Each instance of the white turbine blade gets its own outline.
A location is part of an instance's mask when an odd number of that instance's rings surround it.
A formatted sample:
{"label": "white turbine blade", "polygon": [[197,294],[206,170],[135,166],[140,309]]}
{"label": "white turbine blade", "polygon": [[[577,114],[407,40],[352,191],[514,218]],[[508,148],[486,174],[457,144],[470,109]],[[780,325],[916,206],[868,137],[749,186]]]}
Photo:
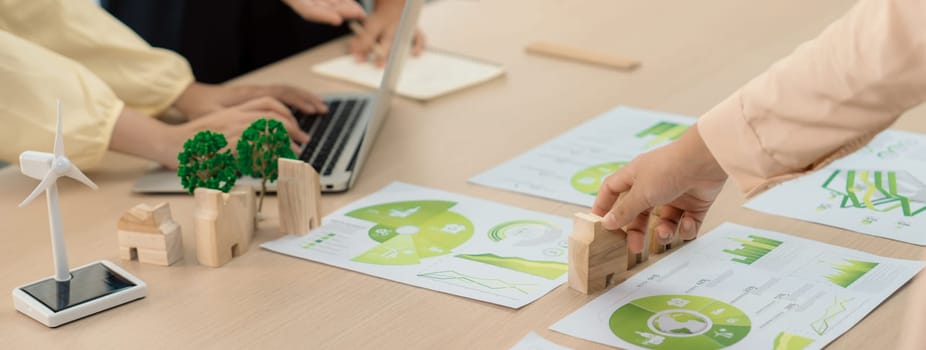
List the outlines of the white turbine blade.
{"label": "white turbine blade", "polygon": [[94,183],[84,174],[76,166],[72,166],[71,170],[64,175],[74,179],[82,183],[95,190],[99,187]]}
{"label": "white turbine blade", "polygon": [[61,103],[60,98],[57,102],[57,117],[56,136],[54,146],[54,153],[56,157],[60,157],[64,155],[63,134],[62,128],[61,111]]}
{"label": "white turbine blade", "polygon": [[48,172],[39,184],[34,190],[23,202],[19,204],[19,207],[23,207],[30,202],[36,198],[57,180],[53,170],[49,170]]}

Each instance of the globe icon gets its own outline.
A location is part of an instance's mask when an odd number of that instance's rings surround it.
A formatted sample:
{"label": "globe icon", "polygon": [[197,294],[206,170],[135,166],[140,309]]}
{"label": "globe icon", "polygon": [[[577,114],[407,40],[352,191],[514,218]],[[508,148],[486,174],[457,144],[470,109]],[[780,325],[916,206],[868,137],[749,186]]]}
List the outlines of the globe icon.
{"label": "globe icon", "polygon": [[711,322],[704,316],[690,311],[682,310],[674,310],[670,311],[665,311],[654,315],[650,321],[653,330],[660,334],[670,336],[692,336],[702,334],[711,328]]}

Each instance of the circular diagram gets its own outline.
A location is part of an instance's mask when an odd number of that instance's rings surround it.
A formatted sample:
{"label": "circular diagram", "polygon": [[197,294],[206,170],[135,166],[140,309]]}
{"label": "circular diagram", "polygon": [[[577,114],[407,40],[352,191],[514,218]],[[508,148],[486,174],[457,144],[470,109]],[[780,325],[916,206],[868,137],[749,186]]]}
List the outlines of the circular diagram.
{"label": "circular diagram", "polygon": [[375,223],[377,224],[368,231],[369,237],[380,244],[353,258],[352,261],[382,265],[411,265],[420,263],[420,259],[448,254],[471,238],[474,231],[473,223],[463,215],[448,210],[457,203],[448,201],[426,200],[393,202],[356,209],[344,215]]}
{"label": "circular diagram", "polygon": [[488,231],[488,236],[491,241],[498,242],[510,239],[515,241],[514,246],[533,246],[545,244],[558,239],[562,232],[560,228],[548,222],[537,220],[518,220],[501,223],[495,226]]}
{"label": "circular diagram", "polygon": [[706,350],[721,349],[732,345],[745,338],[751,328],[750,320],[741,310],[729,304],[711,298],[687,295],[658,295],[636,299],[620,307],[610,316],[609,325],[612,332],[621,339],[635,345],[652,349],[677,349]]}
{"label": "circular diagram", "polygon": [[591,195],[596,195],[604,179],[615,171],[627,164],[627,162],[611,162],[591,166],[576,173],[571,179],[571,185],[580,192]]}

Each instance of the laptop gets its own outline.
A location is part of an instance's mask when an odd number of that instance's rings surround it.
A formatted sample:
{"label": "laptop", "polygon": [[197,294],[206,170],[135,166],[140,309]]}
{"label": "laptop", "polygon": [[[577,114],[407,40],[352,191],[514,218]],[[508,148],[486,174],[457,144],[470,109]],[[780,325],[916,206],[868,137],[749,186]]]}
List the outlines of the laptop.
{"label": "laptop", "polygon": [[[400,74],[410,50],[410,46],[424,0],[407,0],[389,54],[383,77],[379,89],[371,92],[330,94],[323,95],[330,110],[325,115],[309,115],[299,112],[294,113],[301,129],[310,135],[310,141],[301,147],[298,158],[312,165],[319,174],[322,192],[343,192],[352,187],[357,177],[381,127],[387,116]],[[174,193],[185,192],[176,173],[165,168],[144,175],[134,185],[133,192],[142,193]],[[259,179],[244,177],[238,183],[259,185]],[[268,190],[275,190],[274,184],[268,184]]]}

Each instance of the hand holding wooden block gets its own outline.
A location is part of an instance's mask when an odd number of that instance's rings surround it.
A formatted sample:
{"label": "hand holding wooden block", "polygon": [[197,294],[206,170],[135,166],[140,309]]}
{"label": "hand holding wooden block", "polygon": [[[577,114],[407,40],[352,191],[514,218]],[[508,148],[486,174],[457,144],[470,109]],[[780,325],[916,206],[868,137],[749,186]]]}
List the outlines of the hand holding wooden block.
{"label": "hand holding wooden block", "polygon": [[574,219],[573,230],[569,237],[568,248],[568,282],[570,287],[586,294],[590,294],[604,289],[612,284],[612,280],[618,274],[627,270],[627,260],[628,252],[626,244],[626,233],[622,231],[610,231],[603,228],[601,222],[601,218],[593,214],[576,213]]}
{"label": "hand holding wooden block", "polygon": [[[576,213],[574,219],[573,230],[569,237],[568,260],[568,281],[571,288],[586,294],[592,294],[617,284],[621,274],[632,269],[641,263],[648,261],[650,253],[661,254],[684,243],[677,236],[669,245],[662,245],[657,243],[648,229],[644,236],[643,251],[639,254],[630,253],[627,241],[627,234],[622,230],[611,231],[604,228],[601,223],[602,218],[594,214],[582,213]],[[650,227],[659,220],[655,213],[651,216]]]}

